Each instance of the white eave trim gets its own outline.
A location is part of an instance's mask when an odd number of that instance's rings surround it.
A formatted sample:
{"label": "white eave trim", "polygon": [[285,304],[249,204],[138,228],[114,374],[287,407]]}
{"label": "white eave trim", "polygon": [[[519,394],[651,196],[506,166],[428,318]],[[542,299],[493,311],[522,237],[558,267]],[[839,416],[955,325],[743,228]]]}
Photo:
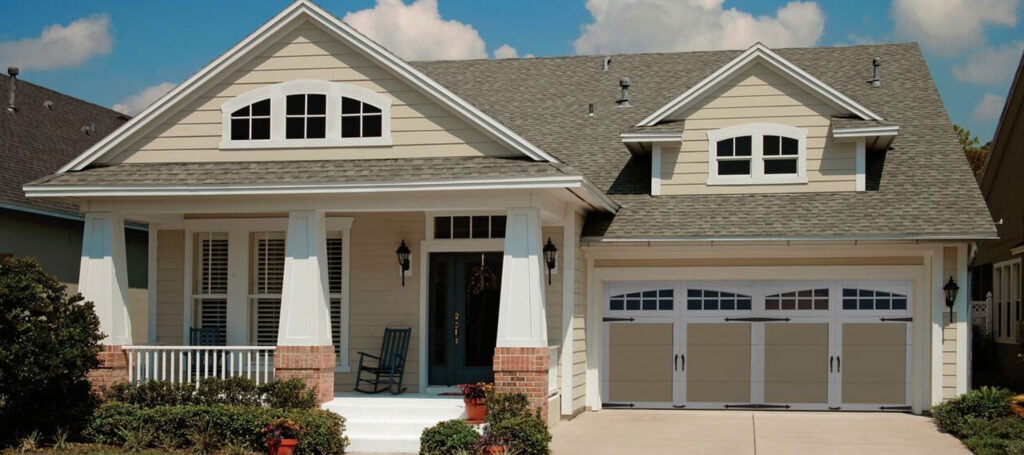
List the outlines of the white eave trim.
{"label": "white eave trim", "polygon": [[659,236],[640,238],[614,238],[610,239],[597,237],[585,237],[581,240],[602,243],[653,243],[676,242],[723,242],[754,241],[758,242],[769,241],[857,241],[912,240],[931,241],[954,240],[960,241],[965,240],[980,240],[999,239],[996,233],[976,234],[911,234],[877,235],[822,236],[719,236],[693,237]]}
{"label": "white eave trim", "polygon": [[871,126],[833,129],[832,137],[839,138],[879,137],[882,136],[897,136],[899,129],[899,125],[886,125],[882,126]]}
{"label": "white eave trim", "polygon": [[636,125],[638,127],[655,125],[671,115],[683,109],[692,103],[700,99],[755,59],[760,59],[774,66],[815,93],[834,104],[866,120],[883,121],[881,117],[811,75],[777,54],[761,43],[756,43],[740,55],[725,65],[669,103],[659,109]]}
{"label": "white eave trim", "polygon": [[195,185],[106,185],[102,186],[76,185],[27,185],[23,187],[27,197],[145,197],[168,196],[221,196],[244,195],[329,194],[460,190],[529,189],[564,188],[568,189],[593,206],[614,213],[618,211],[619,205],[602,192],[583,176],[547,176],[541,177],[459,180],[390,182],[319,183],[313,184],[249,184]]}
{"label": "white eave trim", "polygon": [[623,143],[643,143],[666,142],[682,142],[683,132],[631,132],[629,133],[620,133],[620,138]]}
{"label": "white eave trim", "polygon": [[1012,255],[1024,254],[1024,245],[1021,245],[1011,249],[1010,251]]}
{"label": "white eave trim", "polygon": [[364,36],[336,17],[307,0],[297,0],[232,48],[152,104],[139,114],[105,137],[60,169],[57,173],[81,170],[113,149],[121,142],[148,126],[152,120],[164,113],[181,99],[188,96],[263,43],[266,39],[282,29],[301,14],[306,14],[321,25],[348,40],[349,44],[375,59],[391,71],[417,86],[449,108],[468,119],[497,140],[537,161],[559,162],[556,158],[545,152],[388,51]]}

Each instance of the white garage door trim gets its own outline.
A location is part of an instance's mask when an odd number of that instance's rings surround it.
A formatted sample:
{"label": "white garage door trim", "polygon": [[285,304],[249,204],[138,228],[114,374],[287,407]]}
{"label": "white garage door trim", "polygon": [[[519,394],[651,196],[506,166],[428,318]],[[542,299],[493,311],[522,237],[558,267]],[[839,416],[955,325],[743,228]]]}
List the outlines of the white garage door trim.
{"label": "white garage door trim", "polygon": [[[674,394],[671,401],[616,403],[608,399],[610,337],[604,336],[601,369],[601,394],[604,406],[651,407],[801,409],[866,410],[910,410],[911,390],[913,284],[909,281],[738,281],[606,282],[603,303],[604,334],[609,334],[612,324],[668,322],[675,324]],[[828,374],[828,403],[765,403],[765,331],[768,324],[828,324],[828,367],[835,369]],[[691,403],[687,398],[688,372],[692,370],[685,366],[688,352],[688,327],[692,324],[724,322],[750,324],[750,403],[708,401]],[[879,324],[875,329],[892,324],[903,324],[906,344],[903,374],[904,392],[902,402],[884,403],[844,403],[843,386],[843,327],[848,324]],[[862,355],[874,348],[861,346],[856,352]],[[860,290],[863,295],[845,296],[852,290]],[[879,353],[891,354],[891,350],[875,350]],[[889,360],[900,361],[897,354]],[[783,295],[790,292],[803,292],[799,294]],[[900,308],[892,310],[895,301]],[[812,342],[807,349],[814,350]],[[776,381],[775,386],[784,385]]]}

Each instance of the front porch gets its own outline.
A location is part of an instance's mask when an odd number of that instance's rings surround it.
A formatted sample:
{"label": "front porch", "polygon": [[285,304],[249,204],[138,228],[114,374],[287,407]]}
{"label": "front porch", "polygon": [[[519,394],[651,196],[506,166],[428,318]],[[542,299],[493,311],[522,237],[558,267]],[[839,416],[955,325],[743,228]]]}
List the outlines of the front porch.
{"label": "front porch", "polygon": [[[556,421],[560,414],[572,414],[572,398],[562,407],[559,393],[574,388],[573,351],[583,347],[582,337],[566,331],[578,299],[573,287],[580,278],[578,232],[582,217],[578,206],[550,195],[514,199],[537,202],[533,207],[494,207],[510,199],[507,192],[483,203],[484,191],[453,204],[450,198],[406,198],[401,208],[375,194],[378,210],[371,210],[359,199],[359,211],[331,209],[354,200],[344,196],[308,210],[309,200],[298,204],[303,210],[278,210],[282,202],[268,197],[264,211],[255,211],[250,201],[238,199],[214,204],[207,198],[196,198],[194,205],[165,201],[100,200],[90,205],[83,253],[82,292],[97,303],[110,355],[97,381],[160,379],[193,383],[208,377],[246,376],[262,383],[278,377],[298,377],[318,386],[326,403],[354,389],[360,351],[377,355],[385,327],[407,327],[412,329],[403,382],[409,394],[424,394],[438,387],[476,380],[495,381],[500,390],[525,392]],[[129,319],[118,278],[125,266],[116,232],[126,218],[150,223],[149,306],[145,320]],[[455,284],[438,280],[434,258],[447,255],[466,258],[495,257],[461,272],[467,278]],[[550,282],[542,248],[549,237],[558,250]],[[196,345],[194,329],[215,329],[217,342]],[[411,251],[409,266],[403,272],[394,251],[404,241]],[[150,339],[145,345],[131,345],[132,327],[145,327]],[[463,296],[455,318],[442,304],[468,292],[476,297]],[[474,328],[471,312],[487,306],[493,306]],[[456,356],[447,353],[468,346],[477,354]],[[409,211],[410,204],[431,210]],[[480,351],[490,351],[482,365]],[[478,377],[459,373],[473,369]]]}

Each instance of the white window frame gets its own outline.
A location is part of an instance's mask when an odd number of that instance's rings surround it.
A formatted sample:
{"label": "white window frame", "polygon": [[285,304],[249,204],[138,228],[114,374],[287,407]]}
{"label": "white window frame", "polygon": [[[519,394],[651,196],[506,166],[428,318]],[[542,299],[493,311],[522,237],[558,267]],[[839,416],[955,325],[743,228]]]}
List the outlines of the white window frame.
{"label": "white window frame", "polygon": [[[190,328],[194,326],[193,289],[195,274],[201,272],[194,267],[194,234],[207,232],[226,233],[229,243],[229,276],[227,300],[228,304],[227,343],[231,345],[231,339],[250,340],[251,321],[249,300],[250,294],[249,282],[252,263],[255,259],[250,253],[250,240],[253,233],[272,232],[283,232],[287,239],[287,218],[261,218],[255,219],[237,218],[211,219],[185,220],[186,239],[185,252],[186,259],[184,313],[183,335],[186,345]],[[351,347],[350,314],[351,228],[354,218],[326,216],[325,234],[326,238],[342,236],[342,275],[340,348],[335,372],[351,372],[349,351]],[[235,254],[240,254],[237,260],[233,260]],[[328,294],[333,298],[339,294]],[[240,312],[236,305],[242,305]]]}
{"label": "white window frame", "polygon": [[[221,105],[222,123],[221,150],[292,148],[387,146],[392,145],[390,121],[391,98],[362,87],[346,83],[309,79],[301,79],[265,86],[243,93]],[[286,139],[286,96],[297,94],[325,94],[327,99],[326,114],[326,131],[325,138],[300,139]],[[382,128],[380,137],[341,138],[341,101],[342,97],[352,98],[379,107],[382,112]],[[231,113],[239,109],[265,99],[271,99],[271,128],[269,140],[231,140]]]}
{"label": "white window frame", "polygon": [[[772,123],[748,123],[714,130],[707,131],[709,176],[707,181],[707,185],[741,185],[764,184],[807,184],[806,169],[806,148],[807,130],[788,125]],[[797,166],[797,174],[764,174],[763,137],[767,135],[781,136],[796,139],[798,143]],[[719,141],[742,136],[751,136],[751,162],[750,175],[718,175],[718,168],[717,145]]]}
{"label": "white window frame", "polygon": [[[1024,286],[1021,276],[1022,258],[1016,258],[993,264],[992,311],[994,321],[992,333],[996,342],[1003,344],[1017,344],[1020,337],[1018,316],[1024,317],[1024,308],[1018,309],[1018,305],[1024,305],[1021,301],[1021,286]],[[1009,320],[1009,326],[1007,331],[1007,320]]]}

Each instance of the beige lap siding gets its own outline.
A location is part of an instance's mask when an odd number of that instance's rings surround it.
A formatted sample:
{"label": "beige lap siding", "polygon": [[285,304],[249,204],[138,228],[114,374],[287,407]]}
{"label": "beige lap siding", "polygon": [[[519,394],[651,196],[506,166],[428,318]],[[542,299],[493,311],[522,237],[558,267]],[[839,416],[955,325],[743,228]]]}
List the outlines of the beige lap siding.
{"label": "beige lap siding", "polygon": [[[941,323],[943,336],[942,343],[942,399],[956,398],[957,394],[956,388],[957,382],[957,331],[955,323],[950,325],[951,314],[947,311],[942,313],[942,319]],[[943,247],[943,269],[942,286],[946,283],[951,275],[957,281],[957,247]],[[961,294],[968,291],[965,289],[961,289]],[[957,320],[956,314],[954,313],[952,319]]]}
{"label": "beige lap siding", "polygon": [[[664,147],[662,151],[661,176],[661,194],[686,194],[825,191],[855,191],[855,145],[851,143],[835,143],[829,137],[830,117],[839,112],[802,88],[773,72],[764,65],[757,64],[737,76],[733,80],[706,97],[705,101],[679,116],[684,120],[683,141],[679,148]],[[754,122],[779,123],[807,129],[806,158],[807,184],[707,186],[710,167],[707,131]]]}
{"label": "beige lap siding", "polygon": [[156,342],[160,345],[183,345],[184,310],[185,268],[185,230],[158,230],[157,235],[157,296]]}
{"label": "beige lap siding", "polygon": [[[548,339],[548,346],[561,346],[562,314],[563,275],[562,270],[562,261],[566,252],[563,243],[563,229],[559,227],[543,227],[542,232],[542,238],[545,243],[549,237],[558,250],[556,264],[551,277],[551,285],[547,284],[546,265],[542,270],[545,274],[544,278],[547,333]],[[558,364],[558,380],[557,384],[561,385],[561,355],[555,359]]]}
{"label": "beige lap siding", "polygon": [[[379,354],[385,327],[412,327],[404,378],[405,385],[412,392],[419,392],[419,306],[421,243],[425,235],[424,213],[399,212],[395,213],[362,213],[342,216],[352,216],[349,264],[344,264],[350,270],[349,313],[349,361],[352,373],[339,373],[335,375],[335,392],[350,392],[354,386],[359,359],[357,352],[362,351],[375,355]],[[395,250],[403,239],[411,250],[411,275],[405,278],[405,287],[401,283]]]}
{"label": "beige lap siding", "polygon": [[[586,407],[586,376],[587,368],[586,331],[585,318],[586,320],[587,290],[586,259],[583,249],[577,245],[573,250],[575,255],[575,291],[573,309],[573,341],[572,345],[573,351],[572,359],[573,389],[571,394],[565,394],[572,397],[572,404],[573,414],[580,412]],[[576,225],[577,229],[575,237],[578,243],[584,220],[583,215],[577,215]]]}
{"label": "beige lap siding", "polygon": [[[155,127],[130,144],[109,162],[243,161],[399,158],[437,156],[508,156],[514,154],[409,85],[311,23],[306,23],[270,41],[275,43],[260,51],[258,55],[182,102],[181,109],[157,122]],[[222,126],[220,106],[234,97],[253,89],[296,79],[320,79],[353,84],[388,96],[392,99],[391,122],[393,147],[289,148],[285,154],[279,149],[219,150]]]}

